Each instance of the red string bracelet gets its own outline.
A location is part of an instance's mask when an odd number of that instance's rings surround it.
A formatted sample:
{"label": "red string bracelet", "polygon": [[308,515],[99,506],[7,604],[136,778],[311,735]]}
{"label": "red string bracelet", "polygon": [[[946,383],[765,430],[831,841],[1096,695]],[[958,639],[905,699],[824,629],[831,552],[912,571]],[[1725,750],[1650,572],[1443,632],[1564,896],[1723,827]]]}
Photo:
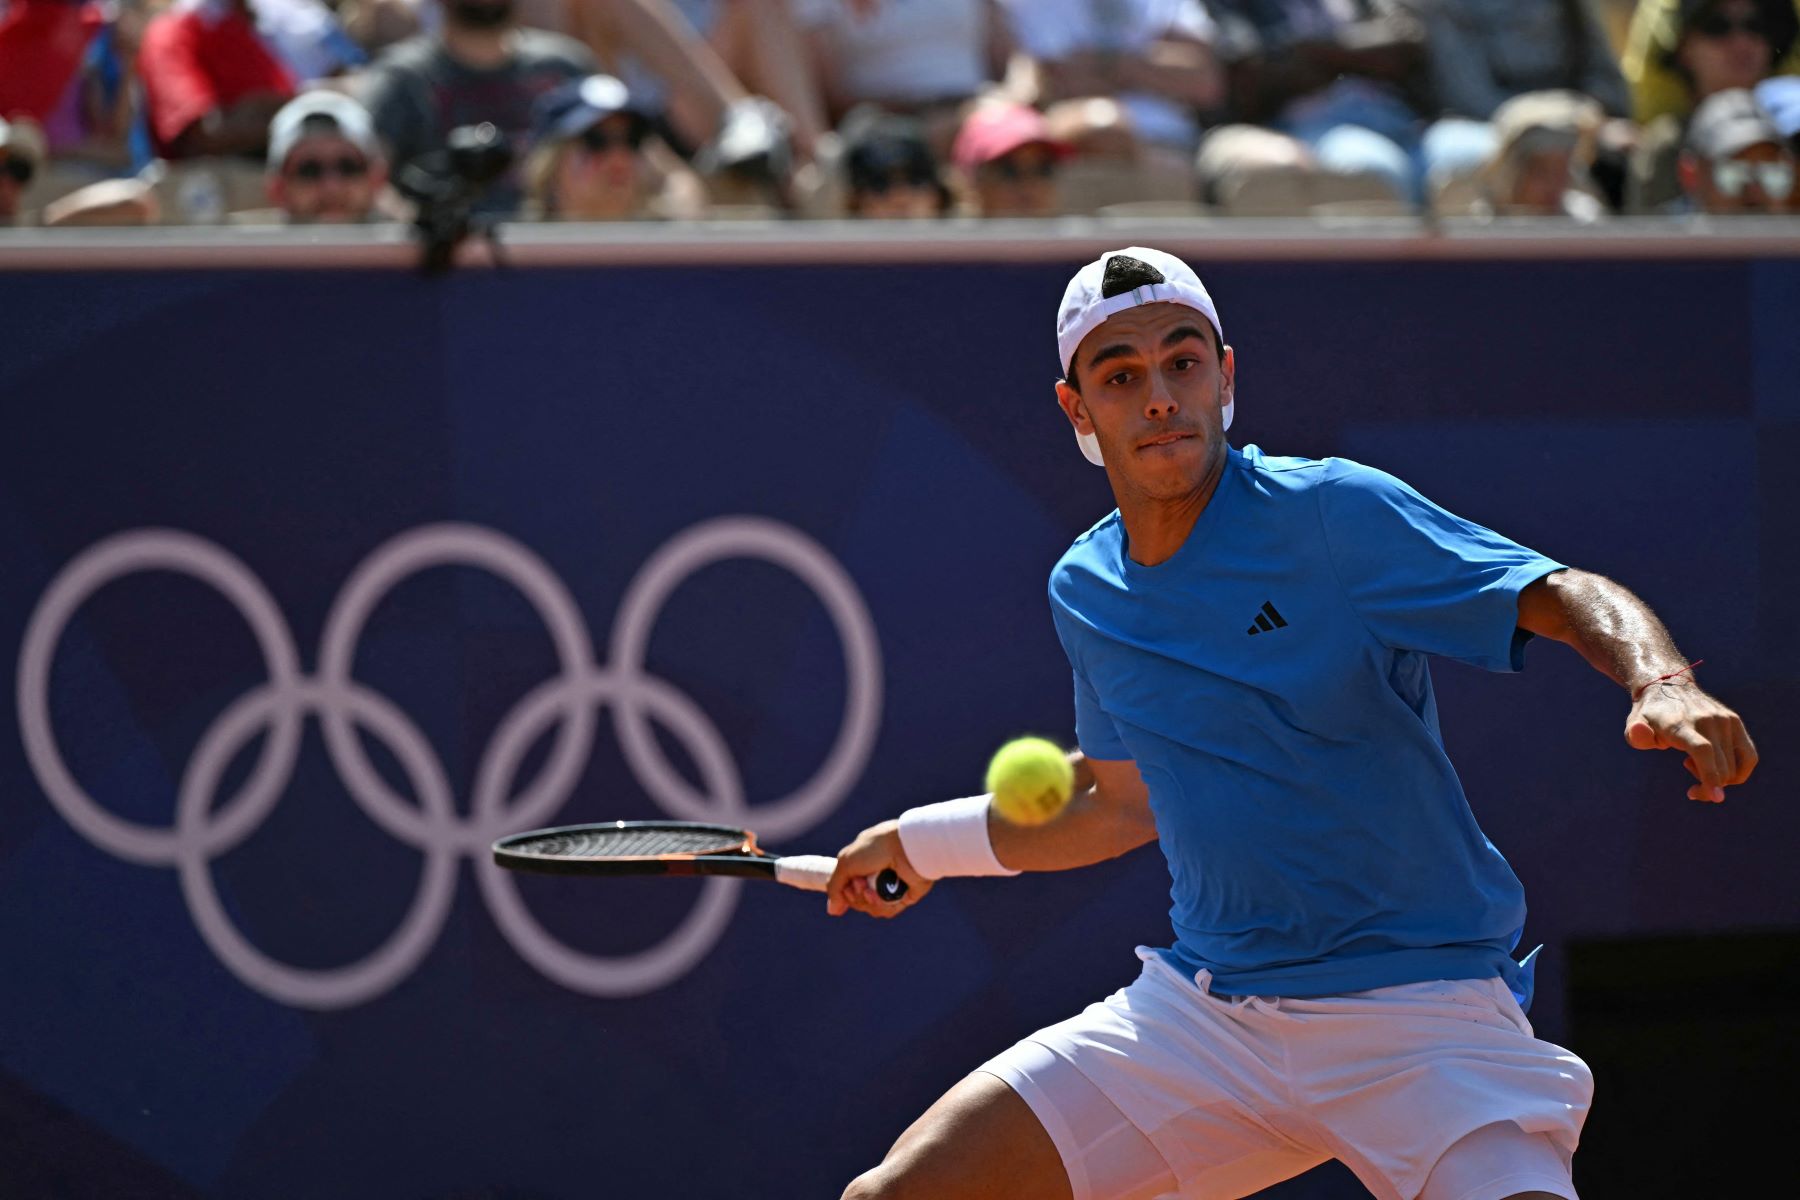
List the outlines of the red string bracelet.
{"label": "red string bracelet", "polygon": [[1652,686],[1670,680],[1690,671],[1705,662],[1704,658],[1693,662],[1674,672],[1663,675],[1643,685],[1633,695],[1634,702],[1646,691]]}

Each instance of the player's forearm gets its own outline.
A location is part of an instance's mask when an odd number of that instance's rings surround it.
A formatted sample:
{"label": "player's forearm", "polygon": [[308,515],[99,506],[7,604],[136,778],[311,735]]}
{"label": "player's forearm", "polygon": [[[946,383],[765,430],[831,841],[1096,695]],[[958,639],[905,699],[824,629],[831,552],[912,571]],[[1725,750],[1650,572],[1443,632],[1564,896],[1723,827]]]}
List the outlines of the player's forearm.
{"label": "player's forearm", "polygon": [[1017,826],[990,809],[987,828],[996,858],[1010,870],[1045,871],[1072,869],[1111,859],[1156,839],[1156,828],[1146,803],[1126,803],[1107,797],[1081,776],[1078,762],[1078,790],[1065,809],[1051,821],[1037,826]]}
{"label": "player's forearm", "polygon": [[1564,643],[1577,650],[1596,669],[1628,690],[1636,691],[1646,683],[1688,666],[1663,623],[1642,600],[1618,583],[1597,574],[1569,569],[1549,575],[1526,588],[1520,596],[1520,627]]}

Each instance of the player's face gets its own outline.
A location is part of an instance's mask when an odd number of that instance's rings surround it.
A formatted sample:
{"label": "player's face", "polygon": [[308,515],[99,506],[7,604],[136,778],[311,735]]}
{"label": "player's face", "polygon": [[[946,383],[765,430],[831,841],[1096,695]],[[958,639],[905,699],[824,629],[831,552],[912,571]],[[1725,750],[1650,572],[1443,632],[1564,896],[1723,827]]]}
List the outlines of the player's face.
{"label": "player's face", "polygon": [[1095,433],[1116,493],[1130,492],[1151,499],[1173,499],[1189,494],[1210,476],[1225,450],[1222,408],[1233,388],[1234,357],[1227,346],[1222,360],[1214,353],[1211,326],[1200,312],[1181,304],[1157,303],[1134,307],[1115,314],[1083,339],[1073,361],[1081,391],[1059,382],[1058,400],[1078,433]]}

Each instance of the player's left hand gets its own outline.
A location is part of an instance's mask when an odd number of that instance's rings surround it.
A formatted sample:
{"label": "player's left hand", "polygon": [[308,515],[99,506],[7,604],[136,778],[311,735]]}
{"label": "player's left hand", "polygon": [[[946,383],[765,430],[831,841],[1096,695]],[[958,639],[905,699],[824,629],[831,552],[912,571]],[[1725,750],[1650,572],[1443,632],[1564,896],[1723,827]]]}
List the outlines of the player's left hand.
{"label": "player's left hand", "polygon": [[1759,756],[1740,716],[1688,679],[1660,682],[1647,688],[1631,709],[1625,728],[1626,740],[1633,748],[1643,750],[1675,749],[1685,752],[1684,766],[1698,782],[1687,791],[1689,799],[1717,803],[1724,800],[1724,788],[1744,783],[1755,768]]}

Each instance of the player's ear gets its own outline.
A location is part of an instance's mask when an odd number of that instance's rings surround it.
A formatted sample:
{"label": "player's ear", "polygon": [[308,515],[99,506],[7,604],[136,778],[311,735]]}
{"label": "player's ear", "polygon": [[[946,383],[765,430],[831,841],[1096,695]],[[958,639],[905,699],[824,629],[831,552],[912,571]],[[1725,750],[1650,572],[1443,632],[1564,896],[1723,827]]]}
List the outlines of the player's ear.
{"label": "player's ear", "polygon": [[1057,400],[1059,405],[1078,434],[1088,434],[1093,432],[1093,426],[1086,409],[1085,402],[1080,394],[1064,380],[1058,380],[1055,385]]}
{"label": "player's ear", "polygon": [[1223,349],[1221,364],[1222,391],[1225,397],[1229,398],[1234,394],[1235,382],[1235,356],[1233,347],[1226,345]]}

